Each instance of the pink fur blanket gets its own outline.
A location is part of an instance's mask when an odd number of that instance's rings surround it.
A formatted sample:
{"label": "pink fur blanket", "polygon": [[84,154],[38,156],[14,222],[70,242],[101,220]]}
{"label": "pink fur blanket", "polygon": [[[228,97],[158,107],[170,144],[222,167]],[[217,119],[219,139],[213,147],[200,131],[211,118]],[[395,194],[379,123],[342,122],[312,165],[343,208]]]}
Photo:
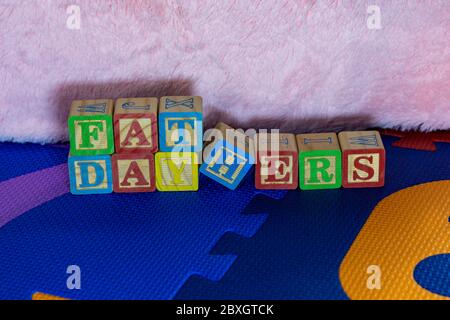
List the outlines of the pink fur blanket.
{"label": "pink fur blanket", "polygon": [[206,126],[212,126],[218,119],[239,127],[281,128],[286,131],[332,130],[373,126],[428,130],[450,128],[450,0],[411,1],[391,0],[308,1],[192,0],[0,0],[0,141],[56,142],[67,139],[66,117],[71,100],[80,99],[173,95],[203,95]]}

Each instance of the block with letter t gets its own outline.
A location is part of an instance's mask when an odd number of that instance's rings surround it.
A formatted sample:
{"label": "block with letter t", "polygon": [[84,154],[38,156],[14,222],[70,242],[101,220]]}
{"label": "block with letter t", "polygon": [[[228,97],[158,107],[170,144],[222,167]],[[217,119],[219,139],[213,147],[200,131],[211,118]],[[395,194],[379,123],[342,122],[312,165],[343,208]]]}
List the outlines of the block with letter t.
{"label": "block with letter t", "polygon": [[296,189],[298,186],[298,150],[296,140],[294,134],[278,133],[258,133],[254,138],[256,153],[257,155],[255,173],[255,185],[257,189]]}
{"label": "block with letter t", "polygon": [[158,149],[157,111],[158,107],[158,98],[129,98],[127,99],[117,99],[114,110],[114,124],[115,148],[117,153],[155,153]]}
{"label": "block with letter t", "polygon": [[349,188],[383,187],[385,180],[385,162],[386,156],[384,146],[378,131],[354,131],[352,132],[339,132],[339,138],[342,151],[343,163],[343,188]]}
{"label": "block with letter t", "polygon": [[70,144],[70,152],[72,156],[93,155],[99,155],[112,154],[114,151],[113,124],[112,120],[113,112],[113,100],[77,100],[72,103],[68,120]]}
{"label": "block with letter t", "polygon": [[143,153],[124,153],[120,154],[115,154],[112,156],[113,188],[114,192],[119,193],[152,192],[155,191],[155,175],[154,158],[153,154]]}
{"label": "block with letter t", "polygon": [[71,193],[76,195],[91,194],[100,194],[111,193],[113,190],[113,185],[111,165],[111,156],[107,155],[83,156],[77,156],[69,155],[68,163],[69,169],[70,187]]}
{"label": "block with letter t", "polygon": [[297,140],[297,144],[299,151],[299,175],[300,189],[304,190],[327,189],[333,189],[341,187],[342,182],[341,151],[336,133],[316,133],[314,134],[300,134],[296,136]]}
{"label": "block with letter t", "polygon": [[202,115],[202,98],[198,96],[171,96],[160,98],[159,111],[159,147],[162,152],[180,151],[189,152],[200,152],[202,149],[203,138]]}
{"label": "block with letter t", "polygon": [[204,161],[200,168],[201,173],[218,182],[231,190],[235,190],[255,162],[254,147],[253,140],[241,132],[223,123],[219,123],[213,130],[211,130],[209,135],[205,136],[205,140],[210,141],[205,147],[203,154]]}

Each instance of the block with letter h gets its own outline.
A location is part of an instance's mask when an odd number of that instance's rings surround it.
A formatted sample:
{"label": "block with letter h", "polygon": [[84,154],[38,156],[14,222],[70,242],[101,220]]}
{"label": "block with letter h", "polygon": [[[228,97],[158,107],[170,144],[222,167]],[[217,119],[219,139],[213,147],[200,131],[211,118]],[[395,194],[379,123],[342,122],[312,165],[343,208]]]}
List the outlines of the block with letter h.
{"label": "block with letter h", "polygon": [[159,142],[160,151],[165,152],[178,151],[191,152],[200,152],[202,149],[203,138],[202,115],[202,98],[198,96],[172,96],[170,97],[163,97],[160,99],[159,112]]}
{"label": "block with letter h", "polygon": [[236,189],[242,180],[249,171],[255,162],[254,155],[254,145],[252,139],[242,133],[223,123],[219,123],[212,132],[210,136],[205,138],[209,142],[213,137],[214,140],[205,146],[203,163],[200,168],[201,173],[218,182],[224,186],[232,190]]}
{"label": "block with letter h", "polygon": [[299,153],[299,175],[300,189],[304,190],[327,189],[333,189],[340,188],[342,183],[341,150],[336,133],[318,133],[316,134],[300,134],[296,136]]}
{"label": "block with letter h", "polygon": [[82,156],[103,155],[112,154],[114,150],[113,123],[112,121],[113,109],[113,100],[108,100],[77,100],[72,103],[68,120],[70,144],[70,152],[72,156]]}
{"label": "block with letter h", "polygon": [[279,134],[270,133],[268,134],[257,134],[254,139],[257,152],[257,156],[255,172],[255,185],[257,189],[296,189],[298,186],[298,150],[296,140],[294,134]]}
{"label": "block with letter h", "polygon": [[115,104],[114,115],[115,148],[117,153],[155,153],[158,149],[158,139],[157,118],[158,98],[129,98],[127,99],[118,99]]}
{"label": "block with letter h", "polygon": [[386,156],[384,146],[379,133],[376,131],[354,131],[352,132],[339,132],[339,139],[343,154],[343,188],[350,188],[383,187],[385,182],[385,162]]}

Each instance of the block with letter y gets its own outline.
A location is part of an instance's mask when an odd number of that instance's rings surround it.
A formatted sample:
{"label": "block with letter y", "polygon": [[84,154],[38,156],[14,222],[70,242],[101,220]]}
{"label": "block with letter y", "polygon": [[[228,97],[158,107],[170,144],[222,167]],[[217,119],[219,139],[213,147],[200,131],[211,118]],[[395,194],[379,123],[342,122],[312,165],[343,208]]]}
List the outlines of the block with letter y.
{"label": "block with letter y", "polygon": [[352,132],[339,132],[339,139],[343,154],[343,188],[350,188],[383,187],[385,180],[385,160],[386,158],[385,149],[378,131],[354,131]]}
{"label": "block with letter y", "polygon": [[205,175],[232,190],[236,189],[242,180],[255,162],[254,155],[254,149],[253,140],[248,137],[244,134],[223,123],[219,123],[211,133],[212,134],[204,139],[209,140],[215,139],[207,144],[203,153],[204,161],[200,168],[200,172]]}
{"label": "block with letter y", "polygon": [[163,97],[160,99],[159,112],[159,142],[160,151],[165,152],[177,151],[194,152],[198,152],[202,150],[203,134],[202,119],[203,121],[202,110],[202,98],[198,96],[172,96],[170,97]]}
{"label": "block with letter y", "polygon": [[115,148],[117,153],[155,153],[158,149],[157,113],[158,105],[158,98],[128,98],[126,99],[117,99],[114,110],[114,122]]}
{"label": "block with letter y", "polygon": [[198,165],[197,154],[192,152],[159,152],[155,154],[156,187],[158,191],[198,191]]}
{"label": "block with letter y", "polygon": [[113,123],[112,121],[113,109],[113,100],[77,100],[72,103],[68,120],[70,144],[70,152],[72,156],[93,155],[99,155],[112,154],[114,150]]}
{"label": "block with letter y", "polygon": [[336,133],[317,133],[315,134],[300,134],[296,136],[299,153],[299,176],[300,188],[303,190],[328,189],[333,189],[341,187],[342,182],[341,151]]}
{"label": "block with letter y", "polygon": [[69,155],[68,164],[69,168],[70,188],[72,194],[80,195],[87,194],[100,194],[111,193],[113,189],[113,185],[111,165],[111,157],[108,155],[84,156],[77,156]]}

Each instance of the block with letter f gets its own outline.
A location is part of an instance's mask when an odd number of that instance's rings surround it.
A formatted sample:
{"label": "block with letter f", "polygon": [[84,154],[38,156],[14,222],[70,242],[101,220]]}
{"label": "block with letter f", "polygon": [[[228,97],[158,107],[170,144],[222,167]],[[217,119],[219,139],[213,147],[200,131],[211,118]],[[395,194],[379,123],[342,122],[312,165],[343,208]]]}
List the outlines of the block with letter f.
{"label": "block with letter f", "polygon": [[165,152],[177,151],[192,152],[198,152],[202,150],[203,137],[202,116],[202,98],[198,96],[173,96],[171,97],[163,97],[160,99],[159,112],[159,143],[160,151]]}
{"label": "block with letter f", "polygon": [[353,131],[351,132],[339,132],[339,139],[343,154],[343,188],[350,188],[383,187],[385,180],[385,157],[386,159],[385,149],[379,133],[376,131]]}
{"label": "block with letter f", "polygon": [[112,124],[113,104],[113,100],[77,100],[72,103],[68,120],[70,144],[70,152],[72,156],[93,155],[99,155],[112,154],[114,150],[113,123]]}
{"label": "block with letter f", "polygon": [[328,189],[335,189],[341,187],[342,182],[341,151],[336,133],[318,133],[316,134],[300,134],[296,136],[299,153],[299,176],[300,188],[303,190]]}

